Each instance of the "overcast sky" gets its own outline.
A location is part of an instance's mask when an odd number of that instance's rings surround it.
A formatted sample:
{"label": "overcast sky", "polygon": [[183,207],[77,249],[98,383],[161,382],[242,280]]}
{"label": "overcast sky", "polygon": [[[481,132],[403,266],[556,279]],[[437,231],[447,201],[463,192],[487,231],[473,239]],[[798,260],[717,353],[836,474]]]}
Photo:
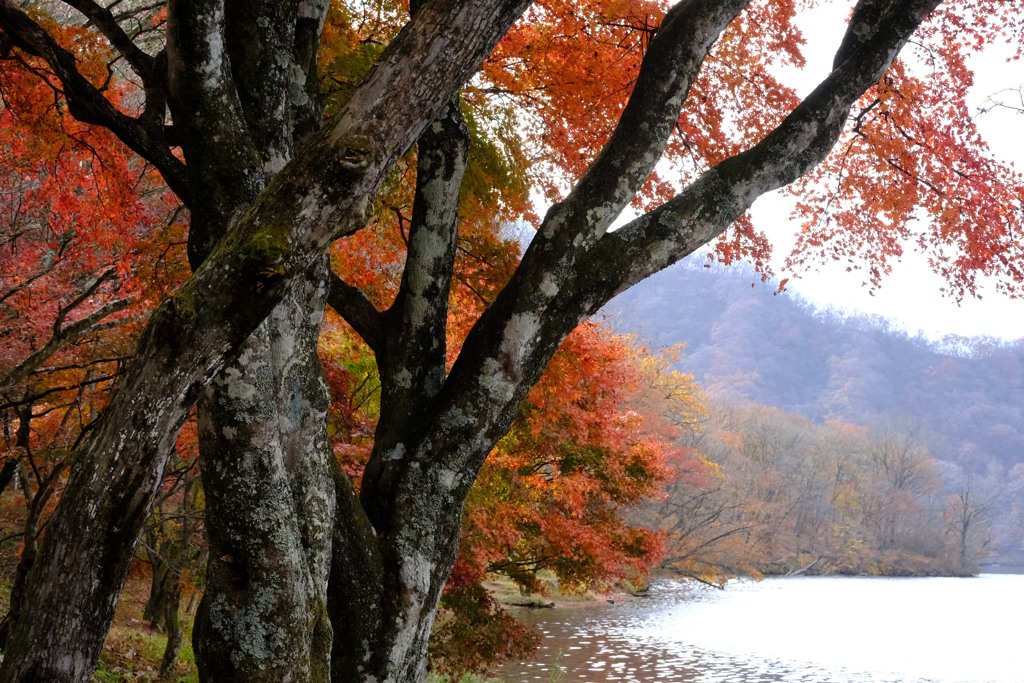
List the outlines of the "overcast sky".
{"label": "overcast sky", "polygon": [[[818,272],[806,272],[791,280],[790,288],[819,306],[832,306],[891,318],[911,332],[921,331],[933,339],[951,334],[965,336],[992,336],[1014,339],[1024,338],[1024,300],[1011,300],[997,294],[992,287],[982,291],[982,300],[966,300],[959,304],[941,295],[942,280],[927,268],[922,260],[909,253],[873,295],[862,284],[862,273],[847,273],[839,264],[823,264]],[[810,15],[806,29],[808,67],[794,82],[804,95],[827,74],[842,28],[842,15],[825,10]],[[1007,88],[1016,88],[1024,84],[1024,65],[1020,62],[1006,62],[1014,46],[1003,44],[989,48],[973,62],[976,76],[972,105],[980,105],[991,94]],[[979,119],[979,126],[994,150],[1004,159],[1024,169],[1024,137],[1021,133],[1024,116],[1005,110],[988,112]],[[758,201],[754,206],[755,218],[759,228],[766,229],[776,244],[776,255],[780,262],[788,252],[795,226],[788,221],[789,207],[785,200],[774,194]],[[789,275],[778,266],[774,269],[781,276]]]}

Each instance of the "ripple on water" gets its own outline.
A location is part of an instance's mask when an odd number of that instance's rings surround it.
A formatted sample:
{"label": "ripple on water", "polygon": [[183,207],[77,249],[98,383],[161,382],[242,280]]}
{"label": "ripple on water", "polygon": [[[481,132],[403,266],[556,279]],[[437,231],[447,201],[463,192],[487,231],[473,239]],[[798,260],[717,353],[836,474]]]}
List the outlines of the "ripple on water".
{"label": "ripple on water", "polygon": [[[1024,679],[1024,657],[1018,644],[1019,632],[1008,627],[1024,614],[1024,576],[965,579],[798,579],[739,584],[730,590],[699,593],[687,600],[677,586],[661,586],[651,599],[567,611],[555,621],[539,622],[545,615],[523,611],[516,615],[542,625],[543,641],[538,660],[504,666],[498,673],[508,683],[532,680],[598,683],[690,683],[1021,683]],[[990,612],[976,613],[981,602]]]}

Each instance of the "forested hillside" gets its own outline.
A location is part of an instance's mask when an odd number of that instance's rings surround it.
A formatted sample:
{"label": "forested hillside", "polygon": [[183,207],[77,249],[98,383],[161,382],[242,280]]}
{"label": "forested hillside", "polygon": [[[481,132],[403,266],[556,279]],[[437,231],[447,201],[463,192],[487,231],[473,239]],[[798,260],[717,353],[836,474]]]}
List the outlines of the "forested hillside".
{"label": "forested hillside", "polygon": [[863,425],[880,425],[918,433],[933,454],[978,475],[1005,474],[1024,461],[1024,339],[1010,344],[981,339],[948,339],[939,345],[910,336],[878,318],[846,317],[834,311],[815,310],[790,291],[776,296],[774,283],[761,283],[758,274],[742,266],[704,268],[705,261],[698,258],[667,270],[618,297],[604,310],[620,331],[634,332],[654,347],[685,343],[687,347],[683,365],[712,395],[766,404],[806,416],[818,423],[832,418]]}
{"label": "forested hillside", "polygon": [[[838,425],[860,425],[878,438],[886,434],[919,445],[940,463],[930,501],[919,502],[935,518],[914,530],[956,536],[949,506],[963,491],[972,490],[984,529],[974,529],[986,562],[1020,564],[1024,558],[1021,503],[1024,475],[1024,339],[1011,343],[985,339],[947,338],[938,343],[912,337],[885,320],[817,310],[791,292],[776,294],[777,283],[764,283],[750,267],[707,266],[707,261],[693,258],[645,282],[612,302],[604,311],[620,331],[633,333],[655,348],[684,343],[687,349],[679,364],[706,389],[712,401],[730,412],[747,402],[762,415],[768,405],[805,418],[831,432]],[[771,469],[772,476],[800,480],[800,472],[832,470],[831,449],[813,448],[782,455],[803,464]],[[805,558],[829,557],[834,571],[864,571],[837,556],[837,549],[808,551],[808,544],[790,539],[778,547]],[[787,572],[801,560],[770,550],[773,544],[757,544],[770,552],[758,560],[749,548],[739,553],[760,568],[779,566]],[[735,449],[704,446],[703,450],[727,472]],[[801,444],[809,440],[810,425],[786,432]],[[793,502],[805,499],[803,484],[785,488]],[[749,505],[746,494],[731,496],[722,493],[727,504]],[[705,429],[713,434],[735,430],[712,422]],[[897,571],[914,571],[906,561],[896,559]],[[730,522],[740,526],[749,523],[749,515]],[[751,463],[738,463],[741,472],[750,472]],[[875,551],[872,562],[886,564]],[[785,423],[785,412],[772,420]],[[715,527],[713,536],[729,529]],[[872,527],[867,517],[862,528]]]}

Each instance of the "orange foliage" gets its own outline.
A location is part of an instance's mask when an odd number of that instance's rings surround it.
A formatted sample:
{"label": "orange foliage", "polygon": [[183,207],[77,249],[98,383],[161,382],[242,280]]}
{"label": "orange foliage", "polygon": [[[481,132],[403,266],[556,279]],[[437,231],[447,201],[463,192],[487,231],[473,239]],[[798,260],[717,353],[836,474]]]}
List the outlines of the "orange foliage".
{"label": "orange foliage", "polygon": [[[0,404],[4,410],[15,408],[18,421],[30,422],[29,441],[15,448],[7,438],[5,456],[28,459],[33,481],[24,484],[39,491],[62,483],[48,475],[63,473],[72,446],[105,405],[112,380],[131,356],[134,340],[149,312],[188,275],[183,257],[185,229],[176,200],[147,166],[128,152],[111,132],[66,117],[55,79],[41,80],[42,65],[25,57],[0,61],[0,327]],[[56,38],[84,56],[78,67],[96,84],[110,78],[106,66],[110,51],[86,28],[49,27]],[[104,93],[116,105],[127,106],[120,84],[112,80]]]}
{"label": "orange foliage", "polygon": [[979,276],[998,276],[996,287],[1011,295],[1022,295],[1021,245],[1018,237],[1024,227],[1024,176],[998,161],[980,134],[967,97],[974,77],[968,65],[969,56],[1000,36],[1008,36],[1023,45],[1019,11],[1008,3],[986,2],[940,6],[936,17],[922,27],[914,44],[875,88],[866,93],[849,124],[846,136],[827,161],[792,187],[791,192],[800,198],[795,212],[805,225],[790,260],[792,265],[803,265],[812,260],[848,260],[848,270],[866,269],[865,284],[875,288],[908,246],[926,255],[932,268],[948,282],[947,292],[957,298],[977,294]]}
{"label": "orange foliage", "polygon": [[542,568],[554,572],[563,590],[605,586],[620,577],[642,575],[661,553],[661,536],[644,529],[629,526],[622,514],[648,496],[658,495],[661,483],[674,469],[702,469],[689,452],[673,446],[679,433],[660,419],[667,406],[643,405],[645,413],[637,412],[642,394],[641,351],[597,323],[587,323],[570,335],[530,394],[515,425],[490,456],[467,503],[463,542],[459,560],[462,572],[479,576],[490,569],[501,569],[529,589],[537,590],[536,572]]}
{"label": "orange foliage", "polygon": [[[87,336],[64,345],[17,390],[48,399],[37,433],[60,434],[64,444],[80,433],[48,410],[100,373],[104,382],[126,358],[139,322],[185,275],[184,226],[171,195],[110,133],[65,117],[59,83],[35,60],[5,54],[0,66],[0,284],[2,332],[0,372],[7,375],[61,329],[116,301],[126,301]],[[550,569],[564,588],[596,587],[649,566],[662,552],[663,536],[627,525],[622,514],[672,477],[698,490],[715,482],[715,469],[694,452],[674,446],[680,425],[664,418],[676,409],[670,388],[684,386],[663,367],[645,367],[640,350],[591,322],[571,334],[529,396],[512,429],[492,453],[467,503],[463,544],[454,577],[465,603],[494,612],[474,589],[484,573],[497,567],[534,589],[537,569]],[[920,32],[918,52],[900,62],[863,100],[835,154],[794,188],[804,226],[792,263],[847,257],[868,265],[868,282],[875,286],[908,243],[925,252],[957,296],[975,292],[978,275],[1000,275],[1003,289],[1020,295],[1024,188],[1021,177],[995,161],[978,133],[965,100],[972,79],[966,56],[1002,31],[1020,38],[1022,26],[1015,3],[981,0],[947,6]],[[634,84],[646,47],[670,3],[665,0],[539,1],[510,32],[463,93],[464,112],[473,140],[461,200],[455,283],[450,296],[449,359],[453,360],[470,327],[503,286],[518,262],[521,246],[508,229],[519,221],[536,222],[530,193],[535,187],[551,202],[582,174],[611,135]],[[754,0],[717,42],[691,90],[661,164],[633,203],[638,210],[660,204],[696,175],[757,141],[796,105],[797,97],[774,75],[778,67],[803,63],[795,19],[808,0]],[[389,306],[400,283],[413,195],[415,152],[400,161],[378,197],[368,227],[331,247],[333,269],[383,310]],[[370,451],[377,410],[378,379],[370,353],[342,322],[328,315],[320,350],[333,399],[329,428],[335,453],[355,478]],[[327,111],[335,110],[405,21],[408,2],[384,0],[372,3],[332,3],[321,45]],[[137,109],[138,87],[112,79],[110,48],[90,27],[63,27],[49,22],[49,33],[79,56],[78,69],[121,110]],[[763,268],[771,247],[745,216],[717,247],[721,259],[751,258]],[[104,400],[96,391],[79,414],[79,425],[87,424]],[[778,484],[768,471],[755,482],[766,490]],[[722,443],[743,445],[743,438],[723,432]],[[105,273],[104,279],[90,293],[88,281]]]}

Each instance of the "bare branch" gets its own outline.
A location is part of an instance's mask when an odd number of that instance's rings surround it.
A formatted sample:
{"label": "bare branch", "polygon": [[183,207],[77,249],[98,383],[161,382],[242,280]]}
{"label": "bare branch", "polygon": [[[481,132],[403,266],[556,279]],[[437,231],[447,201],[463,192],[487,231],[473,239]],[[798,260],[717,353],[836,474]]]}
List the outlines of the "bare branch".
{"label": "bare branch", "polygon": [[77,308],[83,303],[95,294],[98,289],[106,282],[115,278],[117,273],[112,269],[108,269],[92,280],[83,292],[70,302],[60,308],[53,325],[53,332],[55,337],[61,335],[64,322],[68,314]]}
{"label": "bare branch", "polygon": [[74,390],[80,390],[84,387],[104,383],[115,379],[122,373],[118,372],[117,373],[94,376],[84,380],[66,385],[50,387],[44,390],[13,400],[6,400],[0,404],[0,410],[30,404],[51,395]]}
{"label": "bare branch", "polygon": [[345,282],[335,274],[331,273],[328,285],[327,304],[346,321],[371,349],[376,353],[383,349],[384,339],[384,332],[382,315],[359,289]]}

